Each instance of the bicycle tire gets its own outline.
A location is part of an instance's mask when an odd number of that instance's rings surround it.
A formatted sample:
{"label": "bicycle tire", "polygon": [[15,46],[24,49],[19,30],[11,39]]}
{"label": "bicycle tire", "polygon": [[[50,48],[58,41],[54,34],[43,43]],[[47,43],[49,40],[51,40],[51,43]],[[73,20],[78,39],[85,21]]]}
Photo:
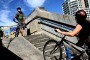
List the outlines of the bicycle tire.
{"label": "bicycle tire", "polygon": [[[58,42],[54,40],[50,40],[46,42],[43,49],[43,54],[44,60],[48,60],[46,57],[46,52],[45,51],[47,46],[48,48],[49,43],[55,43],[55,44],[54,48],[49,52],[53,52],[54,49],[58,48],[59,52],[59,58],[58,59],[54,56],[52,56],[56,59],[54,60],[61,60],[62,55],[60,54],[62,53],[61,48],[58,43]],[[52,59],[51,58],[51,60],[52,60]]]}
{"label": "bicycle tire", "polygon": [[15,37],[18,37],[19,33],[19,28],[18,28],[15,33]]}

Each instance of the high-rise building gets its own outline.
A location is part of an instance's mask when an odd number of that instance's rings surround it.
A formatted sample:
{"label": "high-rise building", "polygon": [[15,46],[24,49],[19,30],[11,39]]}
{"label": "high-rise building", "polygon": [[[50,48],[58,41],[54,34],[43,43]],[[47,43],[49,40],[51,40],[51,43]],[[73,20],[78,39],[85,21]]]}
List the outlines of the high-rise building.
{"label": "high-rise building", "polygon": [[84,0],[85,4],[86,9],[87,8],[90,8],[90,0]]}
{"label": "high-rise building", "polygon": [[66,0],[63,4],[63,10],[64,14],[70,14],[70,12],[69,5],[67,1]]}
{"label": "high-rise building", "polygon": [[63,4],[63,8],[64,14],[76,15],[75,14],[76,11],[81,9],[84,8],[85,8],[84,0],[65,0]]}
{"label": "high-rise building", "polygon": [[90,8],[85,8],[84,10],[87,14],[87,18],[90,18]]}
{"label": "high-rise building", "polygon": [[88,15],[88,18],[90,18],[90,0],[64,0],[64,3],[62,4],[63,8],[62,6],[64,14],[73,15],[74,16],[76,11],[81,10],[79,9],[84,9]]}

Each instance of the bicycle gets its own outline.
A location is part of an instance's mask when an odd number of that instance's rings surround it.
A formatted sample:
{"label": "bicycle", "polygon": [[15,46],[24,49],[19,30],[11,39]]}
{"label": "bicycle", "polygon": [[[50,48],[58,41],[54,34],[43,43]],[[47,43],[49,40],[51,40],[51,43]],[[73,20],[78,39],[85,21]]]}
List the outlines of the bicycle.
{"label": "bicycle", "polygon": [[[21,26],[23,28],[25,28],[25,24],[23,23],[16,22],[18,23],[18,25],[16,29],[15,37],[18,37]],[[22,32],[21,35],[23,36]]]}
{"label": "bicycle", "polygon": [[[83,45],[85,46],[81,47],[74,45],[76,44],[72,42],[65,39],[65,34],[61,39],[61,41],[51,40],[47,41],[44,46],[43,49],[43,54],[44,60],[51,60],[49,59],[54,60],[75,60],[77,59],[73,59],[78,57],[78,59],[77,60],[90,60],[89,53],[90,55],[90,49],[87,48],[85,44]],[[65,42],[66,43],[77,51],[79,52],[79,54],[71,53],[71,57],[69,59],[68,57],[65,49],[68,47],[65,46]],[[51,48],[53,48],[48,51],[46,50],[48,49]],[[49,48],[50,44],[54,45],[51,47],[50,46]],[[81,48],[83,50],[78,49]],[[80,47],[78,48],[76,47]],[[58,54],[58,52],[59,52],[59,53]]]}
{"label": "bicycle", "polygon": [[[18,37],[19,33],[20,27],[26,27],[26,24],[20,24],[19,22],[15,22],[19,24],[18,25],[16,29],[15,36],[16,37],[10,38],[10,40],[8,44],[7,48],[9,48],[10,44],[14,39],[14,38]],[[23,36],[23,35],[22,34],[22,36]]]}

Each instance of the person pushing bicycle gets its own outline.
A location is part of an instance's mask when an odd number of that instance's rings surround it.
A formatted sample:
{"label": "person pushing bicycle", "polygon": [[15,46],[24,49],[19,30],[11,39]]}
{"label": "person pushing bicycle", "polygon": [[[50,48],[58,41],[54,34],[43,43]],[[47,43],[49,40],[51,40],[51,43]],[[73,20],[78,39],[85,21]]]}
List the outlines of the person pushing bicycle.
{"label": "person pushing bicycle", "polygon": [[89,38],[90,34],[90,22],[89,22],[86,20],[87,16],[86,12],[84,10],[80,10],[78,11],[77,11],[75,15],[75,19],[77,23],[77,24],[74,30],[69,32],[62,31],[59,29],[55,29],[58,33],[65,34],[63,35],[73,36],[77,35],[79,39],[77,43],[76,44],[76,45],[81,47],[85,42],[88,47],[90,50],[90,40],[86,40]]}
{"label": "person pushing bicycle", "polygon": [[[17,12],[13,20],[14,22],[18,23],[20,30],[19,30],[19,33],[21,33],[22,36],[24,36],[24,32],[23,32],[25,28],[23,25],[25,25],[25,16],[24,16],[24,13],[22,12],[20,7],[17,8]],[[16,20],[18,20],[16,21]],[[16,30],[18,30],[16,29]],[[18,21],[18,22],[17,22]]]}

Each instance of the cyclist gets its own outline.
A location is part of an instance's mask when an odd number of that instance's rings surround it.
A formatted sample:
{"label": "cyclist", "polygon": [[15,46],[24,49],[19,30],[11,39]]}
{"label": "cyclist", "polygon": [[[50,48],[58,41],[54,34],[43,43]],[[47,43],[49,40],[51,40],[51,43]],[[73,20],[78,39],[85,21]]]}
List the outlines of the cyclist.
{"label": "cyclist", "polygon": [[[84,10],[81,10],[77,11],[75,15],[75,19],[77,23],[77,24],[74,30],[69,32],[61,31],[60,29],[56,29],[56,31],[62,34],[66,35],[73,36],[77,35],[79,39],[79,40],[76,44],[76,45],[81,46],[84,44],[84,43],[88,38],[90,34],[90,23],[86,20],[87,16],[86,12]],[[88,40],[86,43],[89,49],[90,49],[90,42]]]}
{"label": "cyclist", "polygon": [[[25,28],[23,25],[25,25],[25,17],[23,12],[22,12],[20,7],[18,7],[17,10],[17,12],[13,20],[13,21],[17,23],[18,20],[19,29],[20,27],[19,34],[20,32],[23,37],[24,33],[25,32],[23,32]],[[16,30],[17,32],[18,27]],[[16,22],[16,20],[17,20],[17,21]]]}

